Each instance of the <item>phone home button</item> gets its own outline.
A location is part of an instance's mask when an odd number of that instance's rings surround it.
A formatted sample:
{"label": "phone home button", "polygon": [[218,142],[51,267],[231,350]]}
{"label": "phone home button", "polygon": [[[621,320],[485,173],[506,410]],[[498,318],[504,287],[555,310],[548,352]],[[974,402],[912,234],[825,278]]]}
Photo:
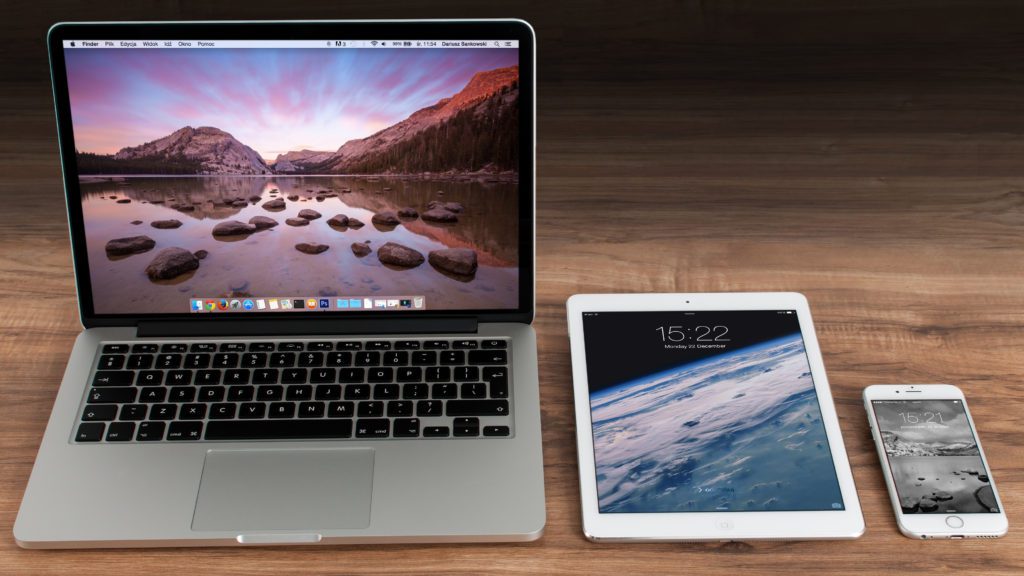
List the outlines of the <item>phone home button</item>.
{"label": "phone home button", "polygon": [[946,524],[951,528],[957,529],[963,527],[964,521],[960,517],[956,516],[948,516],[945,520]]}

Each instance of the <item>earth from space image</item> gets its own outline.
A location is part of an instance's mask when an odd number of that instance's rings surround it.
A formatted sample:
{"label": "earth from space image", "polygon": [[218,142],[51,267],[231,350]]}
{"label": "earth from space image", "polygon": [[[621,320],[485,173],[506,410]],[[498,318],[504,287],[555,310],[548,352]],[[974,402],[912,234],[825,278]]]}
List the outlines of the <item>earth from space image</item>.
{"label": "earth from space image", "polygon": [[591,401],[599,506],[602,513],[822,510],[843,509],[843,503],[801,335],[795,334],[686,364],[591,394]]}

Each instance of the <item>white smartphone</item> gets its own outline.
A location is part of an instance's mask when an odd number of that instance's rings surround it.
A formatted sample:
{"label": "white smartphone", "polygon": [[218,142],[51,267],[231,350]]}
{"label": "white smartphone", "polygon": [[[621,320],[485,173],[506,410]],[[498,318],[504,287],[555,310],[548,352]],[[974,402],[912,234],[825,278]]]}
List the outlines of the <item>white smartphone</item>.
{"label": "white smartphone", "polygon": [[873,385],[864,390],[863,397],[870,426],[900,531],[906,536],[917,539],[997,538],[1007,533],[1008,521],[963,394],[956,386],[941,384],[922,385]]}

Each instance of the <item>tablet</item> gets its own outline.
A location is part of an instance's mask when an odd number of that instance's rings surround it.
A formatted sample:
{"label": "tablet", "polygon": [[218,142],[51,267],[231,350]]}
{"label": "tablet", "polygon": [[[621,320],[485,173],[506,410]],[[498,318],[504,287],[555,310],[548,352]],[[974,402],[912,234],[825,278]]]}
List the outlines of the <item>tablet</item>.
{"label": "tablet", "polygon": [[584,533],[590,540],[719,540],[856,538],[864,532],[863,519],[806,299],[798,293],[696,293],[692,294],[592,294],[572,296],[567,303],[572,359]]}

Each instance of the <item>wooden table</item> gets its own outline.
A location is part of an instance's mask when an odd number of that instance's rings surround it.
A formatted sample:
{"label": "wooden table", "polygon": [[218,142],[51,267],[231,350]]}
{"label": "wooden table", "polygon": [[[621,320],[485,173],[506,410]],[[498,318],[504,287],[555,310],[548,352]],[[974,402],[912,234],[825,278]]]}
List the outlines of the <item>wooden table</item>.
{"label": "wooden table", "polygon": [[[1024,450],[1020,449],[1024,385],[1024,68],[1021,6],[1015,2],[900,1],[650,3],[644,6],[579,1],[479,8],[476,3],[357,3],[210,5],[199,2],[138,2],[126,8],[60,0],[49,5],[16,0],[0,30],[0,199],[0,573],[392,573],[801,573],[1024,573]],[[540,44],[537,306],[548,516],[546,536],[530,544],[113,551],[27,551],[16,548],[10,531],[73,339],[78,329],[42,33],[59,19],[499,16],[517,14],[535,23]],[[581,535],[564,300],[575,292],[714,291],[723,290],[797,290],[810,298],[867,525],[866,536],[850,542],[591,545]],[[996,541],[922,542],[903,538],[897,531],[858,396],[864,385],[893,382],[952,382],[966,390],[1010,519],[1010,536]]]}

